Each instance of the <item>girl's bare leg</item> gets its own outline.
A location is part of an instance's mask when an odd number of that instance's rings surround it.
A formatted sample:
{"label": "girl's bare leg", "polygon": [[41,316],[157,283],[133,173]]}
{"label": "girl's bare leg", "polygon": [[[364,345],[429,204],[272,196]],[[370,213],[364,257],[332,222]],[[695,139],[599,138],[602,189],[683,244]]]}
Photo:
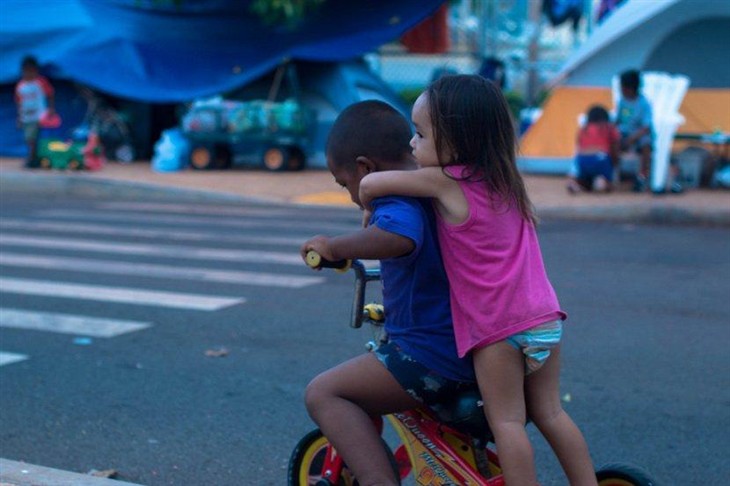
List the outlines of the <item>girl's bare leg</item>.
{"label": "girl's bare leg", "polygon": [[526,414],[525,397],[523,388],[525,367],[523,353],[503,340],[473,352],[475,370],[480,390],[485,403],[485,410],[488,422],[493,433],[506,485],[511,486],[533,486],[537,484],[532,448],[525,429]]}
{"label": "girl's bare leg", "polygon": [[320,374],[307,387],[305,401],[309,414],[345,461],[358,480],[359,484],[364,486],[397,485],[399,481],[395,476],[379,435],[372,421],[372,417],[418,407],[420,403],[406,393],[382,363],[371,353],[350,360]]}
{"label": "girl's bare leg", "polygon": [[572,486],[597,485],[596,478],[587,445],[579,429],[563,409],[560,401],[559,390],[560,358],[560,345],[551,350],[550,356],[542,367],[525,378],[525,393],[528,413],[531,419],[548,442],[555,453]]}

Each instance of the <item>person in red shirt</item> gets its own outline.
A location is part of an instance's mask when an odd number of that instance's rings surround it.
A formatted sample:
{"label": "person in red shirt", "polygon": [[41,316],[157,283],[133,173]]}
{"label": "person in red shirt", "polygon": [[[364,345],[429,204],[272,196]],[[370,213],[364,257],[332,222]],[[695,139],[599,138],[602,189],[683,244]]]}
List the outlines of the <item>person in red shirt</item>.
{"label": "person in red shirt", "polygon": [[614,176],[614,170],[619,160],[619,153],[620,135],[615,125],[611,123],[608,111],[602,105],[594,105],[589,108],[586,116],[587,120],[585,125],[578,131],[575,163],[570,175],[567,188],[569,192],[576,193],[585,190],[593,190],[599,192],[607,192],[611,190]]}
{"label": "person in red shirt", "polygon": [[39,122],[43,116],[50,116],[55,113],[54,104],[54,91],[47,79],[39,74],[39,68],[37,60],[32,56],[27,56],[22,60],[21,67],[22,76],[15,88],[15,100],[17,107],[17,124],[23,131],[24,139],[28,147],[28,158],[26,162],[26,167],[33,166],[36,158],[37,141],[39,132]]}

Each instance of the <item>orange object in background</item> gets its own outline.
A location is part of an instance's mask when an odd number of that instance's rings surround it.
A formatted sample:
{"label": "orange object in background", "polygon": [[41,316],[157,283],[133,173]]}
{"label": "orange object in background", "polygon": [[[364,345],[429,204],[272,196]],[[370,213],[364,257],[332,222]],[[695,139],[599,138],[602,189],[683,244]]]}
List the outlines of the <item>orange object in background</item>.
{"label": "orange object in background", "polygon": [[450,44],[450,40],[448,24],[448,3],[444,3],[435,13],[404,34],[401,38],[401,42],[407,49],[410,53],[432,54],[443,53],[449,50]]}

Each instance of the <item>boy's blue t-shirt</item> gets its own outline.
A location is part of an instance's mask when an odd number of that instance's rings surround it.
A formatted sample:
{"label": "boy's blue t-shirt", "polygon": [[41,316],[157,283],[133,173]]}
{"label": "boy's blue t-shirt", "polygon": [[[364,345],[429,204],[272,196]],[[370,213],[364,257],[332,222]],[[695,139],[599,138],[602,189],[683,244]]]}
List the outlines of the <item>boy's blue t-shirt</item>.
{"label": "boy's blue t-shirt", "polygon": [[430,202],[412,198],[390,196],[375,199],[372,203],[373,213],[370,223],[385,231],[407,237],[415,243],[415,248],[409,255],[381,260],[381,273],[383,288],[383,303],[386,314],[386,330],[390,338],[419,363],[449,379],[474,382],[475,378],[471,358],[459,359],[457,354],[450,308],[449,287],[438,244],[433,213]]}
{"label": "boy's blue t-shirt", "polygon": [[622,136],[629,135],[644,127],[648,127],[652,132],[652,108],[648,101],[642,94],[638,94],[636,99],[628,100],[622,97],[619,101],[616,114],[616,124]]}

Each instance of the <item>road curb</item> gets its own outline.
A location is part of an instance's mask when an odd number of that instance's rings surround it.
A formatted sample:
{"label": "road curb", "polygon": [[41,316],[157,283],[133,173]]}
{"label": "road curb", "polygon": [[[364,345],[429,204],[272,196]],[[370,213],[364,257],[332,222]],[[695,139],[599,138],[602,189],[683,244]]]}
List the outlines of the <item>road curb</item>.
{"label": "road curb", "polygon": [[71,195],[93,197],[112,197],[130,199],[138,199],[142,197],[154,199],[172,199],[193,202],[207,201],[212,202],[247,202],[257,204],[285,204],[281,200],[238,195],[208,190],[178,187],[152,183],[101,178],[82,173],[66,174],[45,174],[26,172],[0,172],[0,192],[17,192],[44,191],[64,195]]}
{"label": "road curb", "polygon": [[11,486],[142,486],[138,484],[84,474],[61,470],[15,461],[0,458],[0,484]]}
{"label": "road curb", "polygon": [[700,211],[672,206],[664,207],[654,206],[644,207],[637,205],[633,206],[603,206],[581,207],[537,207],[537,213],[540,218],[549,219],[562,219],[616,223],[656,224],[665,225],[694,225],[730,227],[730,211],[706,209]]}
{"label": "road curb", "polygon": [[[326,197],[301,196],[292,201],[284,201],[280,199],[245,196],[208,190],[187,188],[135,181],[106,179],[83,173],[65,174],[43,174],[32,172],[0,172],[0,191],[4,193],[9,192],[34,192],[43,191],[64,195],[134,199],[171,199],[188,202],[249,203],[261,205],[295,205],[344,207],[339,199]],[[691,209],[674,206],[643,205],[579,206],[541,206],[537,204],[537,213],[540,218],[549,219],[562,219],[619,223],[643,223],[673,225],[704,225],[730,227],[730,208],[723,209]]]}

